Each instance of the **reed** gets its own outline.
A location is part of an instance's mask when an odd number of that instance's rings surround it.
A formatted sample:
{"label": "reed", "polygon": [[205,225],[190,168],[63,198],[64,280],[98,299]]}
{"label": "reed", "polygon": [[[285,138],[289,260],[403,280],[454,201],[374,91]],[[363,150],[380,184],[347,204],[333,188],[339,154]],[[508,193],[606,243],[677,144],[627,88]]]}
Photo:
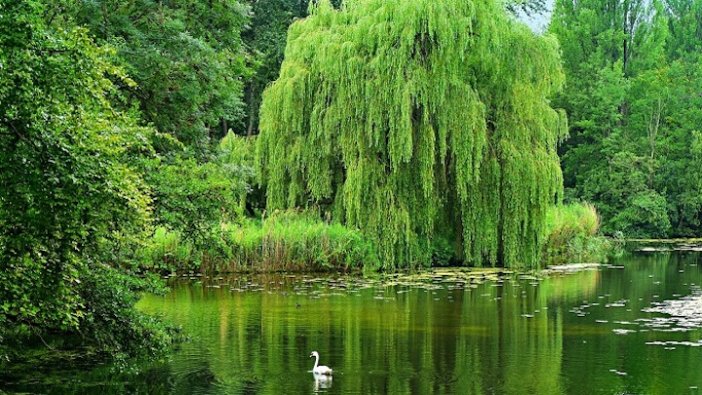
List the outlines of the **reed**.
{"label": "reed", "polygon": [[316,215],[302,212],[282,211],[262,221],[251,221],[241,226],[231,226],[226,230],[232,249],[232,258],[222,267],[206,268],[221,271],[295,271],[348,270],[352,268],[378,268],[379,262],[375,247],[360,231],[347,228],[340,224],[321,221]]}
{"label": "reed", "polygon": [[360,231],[347,228],[337,223],[328,223],[321,220],[316,214],[293,211],[277,212],[264,220],[248,220],[242,224],[221,223],[217,229],[212,230],[210,239],[205,250],[197,251],[189,244],[183,241],[180,233],[162,228],[157,229],[148,247],[143,252],[144,265],[153,270],[172,271],[232,272],[247,271],[267,272],[278,271],[311,271],[350,270],[356,268],[374,269],[379,267],[379,261],[374,244],[362,235]]}
{"label": "reed", "polygon": [[598,261],[599,262],[606,260],[608,254],[612,247],[612,242],[598,233],[600,226],[600,218],[595,207],[588,203],[574,203],[563,205],[557,205],[548,210],[545,229],[546,241],[543,251],[543,255],[547,265],[567,263],[577,263]]}

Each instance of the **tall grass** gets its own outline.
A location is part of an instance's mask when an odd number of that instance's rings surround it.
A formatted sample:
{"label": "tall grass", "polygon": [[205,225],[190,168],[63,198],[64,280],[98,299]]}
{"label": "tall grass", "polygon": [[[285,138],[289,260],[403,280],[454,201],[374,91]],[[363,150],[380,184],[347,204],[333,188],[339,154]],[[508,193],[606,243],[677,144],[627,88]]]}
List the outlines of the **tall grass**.
{"label": "tall grass", "polygon": [[232,259],[223,267],[212,268],[220,271],[261,270],[314,270],[347,269],[356,267],[377,268],[379,264],[374,245],[357,230],[352,230],[336,223],[329,224],[322,221],[314,214],[291,212],[279,212],[261,222],[250,222],[243,226],[233,226],[228,229],[229,240],[232,247]]}
{"label": "tall grass", "polygon": [[[142,252],[146,267],[154,270],[169,271],[232,272],[311,271],[346,270],[355,268],[376,269],[381,266],[374,243],[358,230],[350,229],[338,223],[323,222],[316,213],[292,211],[282,211],[262,220],[247,219],[243,224],[222,223],[216,226],[210,231],[207,239],[196,248],[184,240],[180,233],[162,228],[157,228],[148,247]],[[612,242],[598,234],[600,220],[595,207],[586,203],[553,206],[547,213],[546,243],[543,249],[543,257],[545,265],[582,262],[603,262],[613,247]],[[448,247],[439,245],[433,253],[435,265],[447,265],[453,260]]]}
{"label": "tall grass", "polygon": [[565,205],[558,205],[550,208],[547,214],[546,229],[547,240],[544,249],[544,255],[547,265],[568,263],[604,261],[612,247],[612,243],[608,239],[598,235],[600,224],[600,218],[594,206],[588,203],[574,203]]}
{"label": "tall grass", "polygon": [[178,271],[189,270],[199,270],[204,272],[271,271],[305,271],[348,270],[352,268],[379,268],[379,262],[374,245],[357,230],[351,230],[339,224],[322,222],[316,215],[302,212],[279,212],[264,220],[249,220],[243,224],[220,224],[218,229],[213,229],[211,233],[212,239],[204,251],[196,251],[189,245],[183,243],[180,233],[158,228],[149,247],[145,250],[144,255],[147,265],[154,269]]}

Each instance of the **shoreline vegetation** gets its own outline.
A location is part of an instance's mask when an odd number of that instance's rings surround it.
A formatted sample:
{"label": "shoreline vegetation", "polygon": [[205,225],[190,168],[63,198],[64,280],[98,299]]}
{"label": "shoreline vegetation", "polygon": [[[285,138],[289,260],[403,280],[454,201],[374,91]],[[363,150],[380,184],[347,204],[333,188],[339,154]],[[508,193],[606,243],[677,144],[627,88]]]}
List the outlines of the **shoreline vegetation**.
{"label": "shoreline vegetation", "polygon": [[147,270],[170,272],[198,271],[205,273],[347,270],[367,266],[375,270],[379,267],[378,258],[373,243],[356,230],[351,230],[339,224],[331,224],[321,221],[316,213],[309,212],[284,211],[275,213],[264,220],[249,219],[240,224],[222,223],[215,226],[210,237],[217,239],[211,244],[217,247],[206,250],[199,250],[190,241],[183,238],[180,232],[168,230],[162,227],[157,228],[149,245],[144,251],[144,266]]}
{"label": "shoreline vegetation", "polygon": [[[178,232],[159,227],[143,252],[144,267],[148,270],[166,273],[200,272],[210,273],[304,271],[313,272],[358,270],[383,271],[377,254],[378,248],[370,238],[365,237],[361,231],[349,229],[341,224],[324,222],[315,211],[277,211],[263,220],[248,220],[241,224],[222,223],[214,227],[211,237],[217,239],[209,244],[217,247],[206,250],[200,250]],[[600,221],[595,208],[587,202],[554,206],[548,210],[541,267],[571,263],[606,262],[607,256],[619,241],[598,235]],[[453,266],[474,267],[468,262],[462,262],[454,255],[450,245],[442,239],[432,243],[432,259],[421,266],[407,268],[414,271],[432,267]]]}
{"label": "shoreline vegetation", "polygon": [[588,203],[571,203],[573,204],[558,205],[550,208],[547,214],[546,235],[546,242],[544,248],[543,258],[546,262],[545,267],[572,263],[590,263],[595,262],[606,263],[610,254],[621,244],[621,240],[606,237],[600,234],[600,218],[595,207]]}

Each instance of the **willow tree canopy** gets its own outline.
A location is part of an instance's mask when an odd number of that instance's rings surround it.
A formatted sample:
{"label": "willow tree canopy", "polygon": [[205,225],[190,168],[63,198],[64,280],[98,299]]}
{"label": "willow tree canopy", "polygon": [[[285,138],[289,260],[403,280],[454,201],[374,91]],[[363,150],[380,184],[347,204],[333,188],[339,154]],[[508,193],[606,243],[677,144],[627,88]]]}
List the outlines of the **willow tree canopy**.
{"label": "willow tree canopy", "polygon": [[557,41],[551,36],[536,36],[524,25],[510,18],[496,0],[349,0],[337,11],[325,0],[320,0],[308,18],[292,24],[280,76],[265,92],[262,106],[257,160],[262,180],[267,186],[268,209],[315,206],[328,207],[335,219],[362,230],[376,240],[386,266],[410,266],[431,261],[432,239],[451,240],[458,258],[470,265],[539,266],[545,210],[559,197],[563,182],[556,145],[565,132],[565,116],[551,107],[547,98],[561,88],[563,80]]}

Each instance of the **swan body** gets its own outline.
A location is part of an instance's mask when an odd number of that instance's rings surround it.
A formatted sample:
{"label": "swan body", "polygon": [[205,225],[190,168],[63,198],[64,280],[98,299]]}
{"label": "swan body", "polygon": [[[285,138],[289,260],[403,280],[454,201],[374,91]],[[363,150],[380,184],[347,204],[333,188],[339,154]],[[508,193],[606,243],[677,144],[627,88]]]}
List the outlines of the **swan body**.
{"label": "swan body", "polygon": [[313,351],[310,355],[310,357],[315,357],[315,363],[313,368],[312,371],[315,375],[327,375],[331,376],[332,374],[332,369],[327,366],[322,365],[318,365],[319,361],[319,354],[317,351]]}

